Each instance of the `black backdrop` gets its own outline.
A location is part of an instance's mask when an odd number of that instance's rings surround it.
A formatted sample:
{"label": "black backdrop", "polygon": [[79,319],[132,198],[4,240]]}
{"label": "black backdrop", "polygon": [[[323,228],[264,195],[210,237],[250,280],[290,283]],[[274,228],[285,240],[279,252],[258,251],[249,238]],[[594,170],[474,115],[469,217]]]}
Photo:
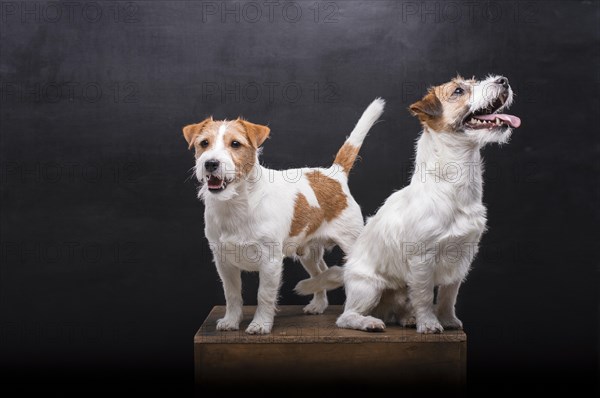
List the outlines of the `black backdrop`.
{"label": "black backdrop", "polygon": [[[482,77],[491,72],[508,76],[518,97],[511,111],[524,120],[508,146],[486,148],[485,202],[489,210],[489,226],[473,269],[459,296],[458,311],[469,335],[469,382],[472,389],[493,381],[493,389],[517,390],[515,380],[526,380],[532,389],[596,383],[598,354],[598,245],[600,148],[598,136],[599,40],[599,2],[283,1],[278,3],[203,1],[2,2],[0,7],[1,171],[0,365],[6,379],[66,383],[81,381],[176,382],[186,387],[192,384],[192,336],[213,305],[225,303],[203,233],[203,206],[195,197],[196,184],[189,177],[193,159],[181,135],[181,127],[211,114],[218,118],[244,117],[270,126],[273,134],[264,147],[263,164],[273,168],[328,164],[368,102],[380,95],[389,102],[382,122],[374,127],[361,152],[363,160],[352,172],[350,186],[365,215],[371,215],[389,194],[407,183],[419,124],[405,109],[431,85],[444,82],[457,73]],[[305,275],[300,265],[286,262],[281,304],[304,304],[307,299],[293,295],[292,286]],[[255,304],[257,275],[245,275],[244,301]],[[331,303],[343,303],[342,290],[331,293]],[[338,262],[341,254],[333,252],[329,263]]]}

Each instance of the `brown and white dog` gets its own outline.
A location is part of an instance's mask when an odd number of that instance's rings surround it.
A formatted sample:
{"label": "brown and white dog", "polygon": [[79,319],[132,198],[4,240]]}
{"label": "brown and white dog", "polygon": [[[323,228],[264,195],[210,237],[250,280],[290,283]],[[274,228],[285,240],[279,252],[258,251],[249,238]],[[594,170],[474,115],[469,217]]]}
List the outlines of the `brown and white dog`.
{"label": "brown and white dog", "polygon": [[[183,133],[190,147],[195,149],[195,175],[202,184],[198,196],[205,202],[205,233],[212,251],[215,264],[223,284],[226,301],[226,315],[217,322],[217,330],[237,330],[242,319],[241,271],[259,271],[259,283],[256,314],[245,332],[252,334],[270,333],[273,323],[284,257],[298,258],[310,276],[315,276],[328,269],[322,257],[325,249],[337,244],[346,254],[362,230],[364,222],[360,208],[351,195],[348,186],[348,174],[353,165],[363,141],[369,130],[383,112],[384,100],[376,99],[365,111],[352,132],[337,154],[333,165],[328,168],[307,168],[278,171],[265,168],[258,163],[260,147],[269,135],[269,128],[240,119],[216,121],[211,118],[184,128]],[[305,313],[321,314],[328,305],[325,289],[315,293],[313,299],[304,309]]]}
{"label": "brown and white dog", "polygon": [[[388,321],[394,320],[404,325],[415,324],[419,333],[439,333],[445,328],[461,328],[463,323],[455,316],[455,304],[460,284],[467,275],[486,226],[486,209],[482,201],[483,189],[483,170],[480,149],[487,143],[506,143],[510,137],[513,128],[520,127],[520,118],[502,112],[513,102],[513,92],[504,76],[489,76],[483,80],[457,78],[431,89],[422,99],[411,105],[410,112],[421,121],[423,129],[416,148],[415,171],[408,186],[392,194],[374,216],[368,219],[365,228],[347,256],[345,268],[332,267],[317,277],[300,282],[295,290],[302,294],[309,294],[325,287],[332,288],[344,283],[347,297],[344,313],[336,320],[339,327],[373,331],[383,330],[386,326],[381,319]],[[437,302],[434,306],[434,286],[439,286]]]}

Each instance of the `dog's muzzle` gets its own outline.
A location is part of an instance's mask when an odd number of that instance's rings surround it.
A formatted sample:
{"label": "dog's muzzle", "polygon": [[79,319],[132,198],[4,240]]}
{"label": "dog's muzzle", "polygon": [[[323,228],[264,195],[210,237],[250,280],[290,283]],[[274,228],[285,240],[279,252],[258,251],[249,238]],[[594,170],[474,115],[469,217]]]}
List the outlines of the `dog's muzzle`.
{"label": "dog's muzzle", "polygon": [[500,77],[493,83],[501,87],[495,99],[485,107],[479,109],[467,115],[463,121],[464,126],[470,129],[486,129],[490,130],[496,128],[508,128],[506,127],[517,128],[520,126],[521,122],[520,118],[513,115],[498,113],[499,110],[503,108],[510,95],[510,86],[507,77]]}
{"label": "dog's muzzle", "polygon": [[221,164],[220,164],[219,160],[213,159],[205,161],[204,166],[205,171],[209,174],[206,175],[206,181],[208,190],[213,193],[217,193],[223,191],[227,187],[228,181],[213,173],[219,170]]}

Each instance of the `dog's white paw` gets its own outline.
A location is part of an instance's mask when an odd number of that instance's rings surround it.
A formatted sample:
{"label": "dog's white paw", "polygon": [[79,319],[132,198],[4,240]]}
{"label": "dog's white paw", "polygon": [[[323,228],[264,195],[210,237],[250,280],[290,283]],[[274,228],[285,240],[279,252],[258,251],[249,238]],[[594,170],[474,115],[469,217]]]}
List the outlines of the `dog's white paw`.
{"label": "dog's white paw", "polygon": [[365,331],[372,332],[381,332],[385,330],[385,323],[381,320],[377,318],[370,316],[366,316],[361,321],[361,325],[360,329]]}
{"label": "dog's white paw", "polygon": [[443,328],[439,321],[434,317],[426,318],[422,320],[417,321],[416,325],[418,333],[430,334],[443,332]]}
{"label": "dog's white paw", "polygon": [[313,315],[321,314],[324,312],[328,305],[328,304],[327,300],[313,298],[310,303],[303,308],[304,313],[307,314],[315,314]]}
{"label": "dog's white paw", "polygon": [[371,332],[380,332],[385,330],[385,323],[380,319],[376,318],[372,316],[364,316],[360,314],[351,312],[345,312],[336,320],[336,325],[341,328],[360,330]]}
{"label": "dog's white paw", "polygon": [[439,320],[441,325],[446,329],[462,329],[463,327],[462,321],[461,321],[457,318],[455,316],[451,317],[440,317]]}
{"label": "dog's white paw", "polygon": [[267,334],[271,333],[273,322],[252,321],[245,331],[248,334],[256,335],[259,334]]}
{"label": "dog's white paw", "polygon": [[227,318],[222,318],[217,321],[216,329],[219,331],[224,331],[239,330],[239,321]]}

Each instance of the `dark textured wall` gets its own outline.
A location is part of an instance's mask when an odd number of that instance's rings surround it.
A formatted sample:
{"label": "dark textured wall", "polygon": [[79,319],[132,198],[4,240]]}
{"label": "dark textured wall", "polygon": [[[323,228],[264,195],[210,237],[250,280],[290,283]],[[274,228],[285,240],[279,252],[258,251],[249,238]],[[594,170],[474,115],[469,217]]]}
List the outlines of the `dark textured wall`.
{"label": "dark textured wall", "polygon": [[[508,76],[517,95],[512,111],[524,120],[509,145],[486,147],[485,201],[489,210],[489,229],[481,243],[481,251],[459,296],[458,311],[469,335],[469,380],[472,389],[490,381],[513,392],[516,376],[526,376],[534,388],[565,386],[567,381],[595,382],[598,372],[598,254],[600,143],[598,137],[599,38],[599,2],[280,1],[274,2],[173,1],[22,2],[2,1],[0,5],[1,182],[0,359],[3,375],[44,381],[47,375],[56,380],[168,380],[190,385],[192,372],[192,336],[211,307],[225,301],[203,234],[203,206],[195,197],[196,184],[189,178],[194,159],[181,135],[181,127],[210,115],[220,118],[243,117],[272,127],[261,161],[271,168],[328,164],[367,104],[378,95],[389,101],[382,122],[374,127],[361,152],[362,160],[352,172],[350,186],[365,215],[373,214],[385,198],[407,183],[419,124],[406,110],[430,85],[444,82],[458,73],[468,77],[496,73]],[[307,300],[292,293],[292,286],[305,275],[300,265],[286,262],[281,304],[302,304]],[[255,303],[257,275],[245,275],[245,301]],[[332,303],[344,302],[341,289],[330,295]],[[341,254],[333,252],[329,262],[338,262]]]}

